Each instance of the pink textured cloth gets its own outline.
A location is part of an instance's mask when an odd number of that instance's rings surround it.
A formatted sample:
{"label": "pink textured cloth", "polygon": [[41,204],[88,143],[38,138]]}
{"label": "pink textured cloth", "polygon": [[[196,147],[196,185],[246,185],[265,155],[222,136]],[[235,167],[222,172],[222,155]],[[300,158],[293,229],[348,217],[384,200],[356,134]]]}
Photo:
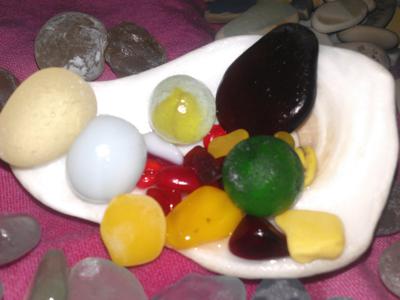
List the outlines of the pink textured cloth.
{"label": "pink textured cloth", "polygon": [[[202,0],[114,0],[110,1],[96,0],[87,1],[41,0],[31,1],[14,0],[10,1],[4,0],[0,2],[0,67],[11,70],[21,81],[37,70],[33,48],[34,39],[40,27],[50,18],[58,13],[68,11],[80,11],[96,17],[104,23],[108,29],[122,21],[131,21],[149,30],[166,49],[170,60],[212,41],[214,33],[213,27],[206,23],[203,17],[205,5]],[[6,164],[0,162],[0,213],[26,213],[39,220],[42,230],[42,238],[40,244],[30,253],[15,263],[0,268],[0,281],[5,287],[4,300],[18,300],[23,299],[40,260],[47,250],[54,248],[63,250],[70,266],[87,257],[93,256],[109,258],[100,238],[98,225],[60,214],[44,206],[28,194],[13,176]],[[377,269],[380,255],[385,248],[396,241],[400,241],[400,234],[375,239],[369,251],[353,264],[344,269],[332,273],[303,280],[313,300],[324,299],[335,296],[347,296],[356,299],[397,299],[388,292],[380,281]],[[190,272],[209,274],[206,270],[175,252],[166,249],[156,261],[146,265],[130,269],[142,283],[146,292],[150,297]],[[245,281],[248,292],[248,299],[253,294],[258,281]],[[108,67],[99,80],[105,80],[115,78],[110,69]]]}

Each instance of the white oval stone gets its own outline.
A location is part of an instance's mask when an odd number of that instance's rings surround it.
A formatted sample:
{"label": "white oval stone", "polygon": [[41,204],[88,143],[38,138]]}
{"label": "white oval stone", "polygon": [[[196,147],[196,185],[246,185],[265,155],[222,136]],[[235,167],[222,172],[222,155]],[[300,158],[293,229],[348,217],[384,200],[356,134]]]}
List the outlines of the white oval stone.
{"label": "white oval stone", "polygon": [[376,45],[386,50],[393,48],[397,46],[399,42],[399,38],[397,34],[391,31],[386,29],[372,26],[364,25],[358,25],[345,30],[338,33],[337,36],[342,42],[362,42],[371,43]]}
{"label": "white oval stone", "polygon": [[359,23],[367,14],[368,10],[367,6],[363,0],[337,0],[337,1],[325,3],[316,9],[311,19],[312,27],[318,31],[324,33],[330,33],[342,30],[350,27]]}

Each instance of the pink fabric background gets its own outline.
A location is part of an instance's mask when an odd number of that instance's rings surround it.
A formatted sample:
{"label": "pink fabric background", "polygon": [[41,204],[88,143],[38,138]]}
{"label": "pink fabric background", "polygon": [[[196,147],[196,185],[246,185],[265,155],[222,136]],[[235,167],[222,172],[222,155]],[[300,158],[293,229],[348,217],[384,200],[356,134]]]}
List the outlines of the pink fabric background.
{"label": "pink fabric background", "polygon": [[[55,14],[67,11],[81,11],[92,15],[103,21],[107,28],[123,21],[132,21],[148,29],[166,49],[170,60],[182,55],[213,40],[213,28],[202,18],[205,5],[202,0],[114,0],[109,2],[101,0],[82,1],[72,0],[42,0],[30,1],[14,0],[10,1],[4,0],[0,2],[0,67],[10,69],[21,81],[38,69],[34,59],[33,45],[34,39],[41,25]],[[42,238],[40,244],[29,254],[11,265],[0,267],[0,280],[5,288],[4,300],[18,300],[23,299],[41,258],[48,249],[56,248],[64,250],[70,267],[82,259],[90,256],[109,257],[100,239],[98,226],[94,224],[60,214],[42,205],[28,194],[15,179],[6,164],[0,162],[0,213],[26,213],[38,219],[42,228]],[[400,240],[400,234],[374,240],[370,250],[357,261],[348,267],[333,273],[303,280],[313,300],[324,299],[335,296],[347,296],[356,299],[396,299],[380,282],[377,270],[380,255],[384,249],[394,242]],[[129,269],[139,278],[150,297],[190,272],[210,274],[198,265],[170,250],[165,250],[157,260],[147,265]],[[258,281],[245,281],[249,297],[253,294]],[[108,67],[99,80],[105,80],[115,78]]]}

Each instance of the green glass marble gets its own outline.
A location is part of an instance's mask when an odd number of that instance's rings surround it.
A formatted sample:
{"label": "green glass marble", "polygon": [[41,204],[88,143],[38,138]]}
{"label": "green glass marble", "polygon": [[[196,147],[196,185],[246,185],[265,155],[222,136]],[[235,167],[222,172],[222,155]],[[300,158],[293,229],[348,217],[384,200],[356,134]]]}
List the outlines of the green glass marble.
{"label": "green glass marble", "polygon": [[261,136],[255,136],[241,142],[234,147],[225,159],[223,167],[223,180],[224,188],[234,202],[249,215],[257,216],[261,217],[279,214],[289,208],[302,188],[304,179],[303,169],[300,161],[297,155],[288,144],[278,139],[271,136]]}

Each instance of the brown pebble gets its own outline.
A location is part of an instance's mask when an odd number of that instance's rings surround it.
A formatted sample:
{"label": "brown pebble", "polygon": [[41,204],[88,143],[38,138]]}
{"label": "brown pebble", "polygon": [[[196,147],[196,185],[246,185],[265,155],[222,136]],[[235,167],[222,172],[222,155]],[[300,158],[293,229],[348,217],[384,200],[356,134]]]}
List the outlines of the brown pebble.
{"label": "brown pebble", "polygon": [[109,44],[105,52],[105,59],[113,71],[118,77],[122,77],[138,73],[157,66],[166,62],[166,53],[164,49],[147,30],[135,24],[128,22],[122,22],[122,23],[110,29],[108,33],[108,42]]}

